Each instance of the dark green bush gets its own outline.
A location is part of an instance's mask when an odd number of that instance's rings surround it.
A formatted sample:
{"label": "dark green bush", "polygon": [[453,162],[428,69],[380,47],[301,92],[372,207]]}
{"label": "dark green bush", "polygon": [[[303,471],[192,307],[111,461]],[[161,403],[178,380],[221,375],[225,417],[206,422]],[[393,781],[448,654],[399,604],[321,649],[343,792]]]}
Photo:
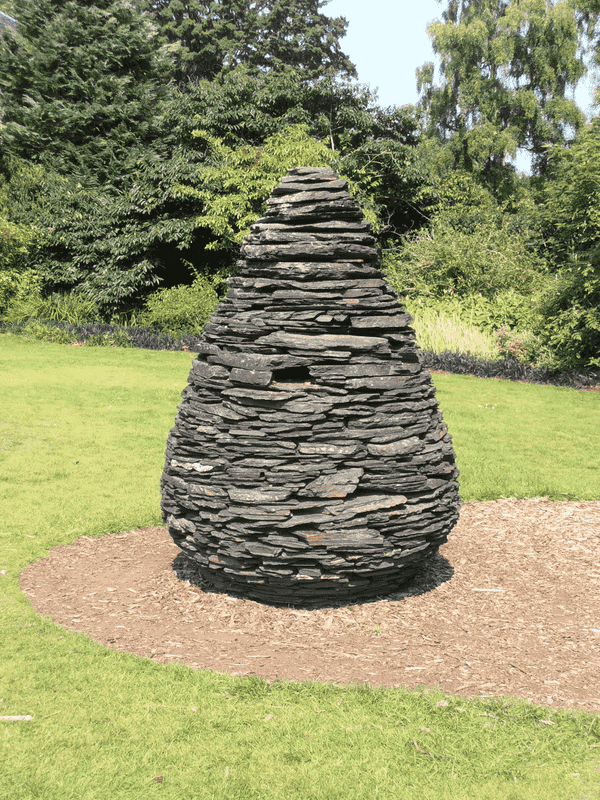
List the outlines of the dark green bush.
{"label": "dark green bush", "polygon": [[540,241],[555,272],[554,278],[545,289],[541,299],[540,309],[544,317],[544,325],[540,333],[548,347],[552,348],[557,366],[562,369],[600,367],[600,119],[596,118],[579,133],[574,145],[567,150],[555,147],[550,156],[550,179],[545,185],[540,217],[542,233]]}

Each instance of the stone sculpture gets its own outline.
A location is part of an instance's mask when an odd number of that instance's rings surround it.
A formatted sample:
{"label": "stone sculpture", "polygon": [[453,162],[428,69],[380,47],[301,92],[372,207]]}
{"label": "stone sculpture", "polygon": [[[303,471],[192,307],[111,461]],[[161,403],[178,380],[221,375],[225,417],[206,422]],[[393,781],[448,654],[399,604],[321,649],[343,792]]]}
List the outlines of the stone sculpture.
{"label": "stone sculpture", "polygon": [[230,291],[207,323],[168,442],[162,484],[162,513],[174,542],[194,560],[203,578],[215,587],[267,603],[316,606],[382,596],[405,584],[446,539],[459,516],[458,477],[451,441],[440,412],[429,372],[422,368],[409,316],[377,268],[379,256],[370,228],[344,182],[328,168],[301,167],[290,171],[268,200],[268,209],[244,240],[238,276],[229,279]]}

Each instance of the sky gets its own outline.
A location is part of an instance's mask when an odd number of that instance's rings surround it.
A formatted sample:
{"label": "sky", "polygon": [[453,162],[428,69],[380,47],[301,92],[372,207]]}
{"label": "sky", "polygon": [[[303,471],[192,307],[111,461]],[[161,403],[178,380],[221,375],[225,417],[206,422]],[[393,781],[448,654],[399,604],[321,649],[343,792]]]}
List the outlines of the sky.
{"label": "sky", "polygon": [[427,23],[440,18],[445,5],[432,0],[331,0],[320,11],[331,17],[344,16],[349,23],[346,36],[341,40],[341,47],[357,67],[359,83],[369,85],[372,90],[378,88],[379,104],[383,107],[416,103],[418,96],[416,86],[415,70],[428,61],[435,61],[430,39],[427,34]]}

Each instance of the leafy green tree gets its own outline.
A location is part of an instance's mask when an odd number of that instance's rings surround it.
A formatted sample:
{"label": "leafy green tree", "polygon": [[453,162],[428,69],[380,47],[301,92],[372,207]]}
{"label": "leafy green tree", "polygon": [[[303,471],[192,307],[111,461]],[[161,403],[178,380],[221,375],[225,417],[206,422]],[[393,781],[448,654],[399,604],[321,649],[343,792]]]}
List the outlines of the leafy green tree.
{"label": "leafy green tree", "polygon": [[554,278],[544,295],[542,309],[545,319],[542,336],[555,353],[558,366],[591,368],[600,366],[600,118],[596,118],[581,131],[571,149],[554,148],[550,157],[550,172],[541,206],[541,245],[554,269]]}
{"label": "leafy green tree", "polygon": [[159,50],[156,31],[149,18],[127,0],[14,0],[14,14],[18,21],[17,32],[5,32],[0,38],[0,105],[4,124],[3,139],[5,152],[24,159],[38,162],[59,173],[76,175],[86,182],[117,180],[127,159],[137,156],[146,143],[154,136],[156,104],[166,91],[171,67],[167,56]]}
{"label": "leafy green tree", "polygon": [[327,75],[308,83],[300,70],[289,68],[276,72],[260,72],[256,75],[243,65],[210,81],[202,80],[173,95],[164,112],[176,126],[187,126],[188,131],[201,126],[231,146],[246,144],[257,145],[283,127],[298,124],[307,124],[312,134],[333,150],[360,146],[370,139],[383,138],[414,145],[419,139],[419,124],[411,107],[383,109],[378,106],[376,95],[364,86]]}
{"label": "leafy green tree", "polygon": [[188,141],[182,129],[164,135],[168,145],[161,150],[149,150],[137,160],[129,184],[120,188],[85,186],[70,179],[41,171],[36,182],[19,196],[19,182],[6,193],[19,212],[19,223],[25,225],[32,219],[45,234],[35,253],[35,266],[44,279],[46,292],[71,290],[93,297],[105,316],[140,306],[149,294],[160,285],[170,287],[192,282],[196,275],[210,276],[234,265],[238,245],[252,223],[261,213],[274,185],[290,167],[305,164],[326,164],[331,154],[324,145],[314,140],[302,126],[282,130],[257,147],[245,145],[232,149],[213,136],[200,130]]}
{"label": "leafy green tree", "polygon": [[421,104],[427,113],[429,132],[450,143],[456,166],[499,180],[507,170],[507,156],[515,156],[518,147],[529,150],[533,156],[535,169],[542,174],[545,168],[547,147],[568,142],[585,120],[575,101],[567,96],[586,72],[581,43],[581,18],[569,0],[450,0],[441,20],[432,23],[429,28],[434,51],[441,57],[441,85],[435,85],[433,64],[425,64],[418,73],[418,86],[421,93]]}
{"label": "leafy green tree", "polygon": [[198,203],[183,196],[180,190],[181,185],[195,185],[202,180],[203,155],[189,150],[183,157],[180,151],[168,158],[149,152],[141,156],[135,165],[136,180],[117,192],[111,187],[86,187],[71,180],[50,175],[45,178],[39,200],[30,210],[46,234],[37,254],[37,267],[45,279],[48,290],[73,289],[94,297],[99,307],[107,315],[137,306],[149,292],[160,284],[172,285],[191,279],[188,258],[202,268],[202,239],[198,235]]}
{"label": "leafy green tree", "polygon": [[255,72],[275,70],[279,71],[286,67],[301,69],[306,80],[310,81],[331,71],[349,76],[356,76],[355,66],[341,50],[339,41],[346,33],[347,23],[343,17],[331,18],[322,13],[323,0],[148,0],[142,5],[151,11],[165,38],[174,46],[180,80],[185,84],[190,80],[213,79],[220,73],[229,71],[242,64]]}
{"label": "leafy green tree", "polygon": [[239,147],[235,150],[228,147],[219,140],[202,130],[194,131],[195,137],[214,153],[215,164],[203,170],[201,183],[197,186],[188,183],[175,188],[182,198],[194,198],[201,205],[202,210],[197,219],[198,225],[210,231],[211,240],[206,247],[210,250],[225,250],[235,253],[236,247],[249,231],[249,227],[266,209],[266,202],[273,188],[287,172],[291,168],[304,165],[325,166],[331,162],[331,152],[324,145],[310,136],[307,126],[298,125],[285,128],[270,137],[260,147]]}
{"label": "leafy green tree", "polygon": [[334,168],[352,181],[362,206],[373,208],[383,224],[401,232],[422,222],[414,201],[415,193],[428,178],[428,168],[425,160],[419,157],[416,146],[420,136],[419,120],[413,107],[381,109],[377,104],[376,96],[365,87],[342,79],[332,80],[329,75],[307,84],[298,70],[286,69],[279,72],[251,74],[246,67],[241,66],[210,81],[201,81],[173,97],[164,112],[168,128],[185,130],[188,136],[199,127],[233,149],[249,145],[259,147],[268,138],[290,125],[306,125],[310,135],[331,151]]}

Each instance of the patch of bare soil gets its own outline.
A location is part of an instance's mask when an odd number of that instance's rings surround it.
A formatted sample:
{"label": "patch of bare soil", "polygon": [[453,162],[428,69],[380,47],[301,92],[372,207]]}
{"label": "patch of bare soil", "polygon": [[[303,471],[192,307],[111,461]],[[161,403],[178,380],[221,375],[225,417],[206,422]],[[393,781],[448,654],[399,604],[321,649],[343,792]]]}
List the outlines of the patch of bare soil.
{"label": "patch of bare soil", "polygon": [[21,574],[21,586],[37,612],[119,650],[167,663],[180,663],[241,676],[409,687],[436,686],[445,692],[467,696],[514,696],[554,707],[600,712],[600,502],[559,502],[537,499],[465,503],[450,539],[410,585],[375,602],[307,611],[272,607],[214,592],[195,578],[192,563],[174,546],[165,528],[155,527],[92,538],[81,537],[70,545],[54,548],[48,557],[28,566]]}

